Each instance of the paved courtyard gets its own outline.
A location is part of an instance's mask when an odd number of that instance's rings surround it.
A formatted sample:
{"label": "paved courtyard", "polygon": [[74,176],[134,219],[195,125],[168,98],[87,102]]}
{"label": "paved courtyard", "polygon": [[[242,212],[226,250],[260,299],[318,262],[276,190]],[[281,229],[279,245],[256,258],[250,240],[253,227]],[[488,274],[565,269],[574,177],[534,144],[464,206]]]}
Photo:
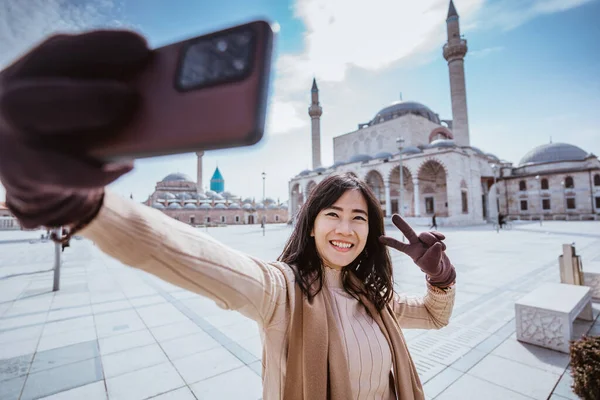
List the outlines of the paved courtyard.
{"label": "paved courtyard", "polygon": [[[0,232],[0,400],[24,399],[120,399],[131,400],[151,398],[159,400],[218,399],[259,399],[261,395],[261,342],[258,330],[253,322],[233,312],[222,310],[210,301],[161,281],[147,274],[128,268],[104,255],[88,240],[74,240],[64,253],[60,292],[52,293],[53,243],[26,240],[39,237],[39,232]],[[600,262],[600,222],[553,222],[516,224],[513,230],[497,233],[488,226],[440,229],[447,234],[448,253],[458,270],[457,301],[450,325],[438,331],[406,330],[405,334],[428,398],[437,400],[460,399],[576,399],[569,389],[568,355],[521,343],[515,340],[514,301],[546,281],[559,282],[558,258],[563,243],[574,243],[585,264]],[[286,225],[267,226],[265,237],[258,226],[237,226],[207,229],[209,234],[238,249],[265,259],[276,259],[291,229]],[[393,252],[396,284],[399,291],[420,294],[425,290],[423,273],[402,254]],[[577,332],[600,335],[600,304],[594,303],[595,323],[576,322]]]}

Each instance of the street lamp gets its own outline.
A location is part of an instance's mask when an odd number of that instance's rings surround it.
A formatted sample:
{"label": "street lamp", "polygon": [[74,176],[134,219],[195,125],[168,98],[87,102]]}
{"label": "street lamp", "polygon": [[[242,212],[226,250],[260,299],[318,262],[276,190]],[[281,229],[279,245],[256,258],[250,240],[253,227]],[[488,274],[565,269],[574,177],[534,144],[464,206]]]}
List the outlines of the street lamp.
{"label": "street lamp", "polygon": [[404,178],[403,175],[402,152],[404,140],[402,137],[398,137],[396,141],[398,150],[399,150],[399,159],[400,181],[400,185],[399,208],[399,215],[402,216],[403,214],[403,201],[404,181],[403,183]]}
{"label": "street lamp", "polygon": [[262,224],[263,232],[263,236],[265,236],[265,222],[266,216],[265,218],[266,209],[265,202],[266,198],[265,193],[265,183],[266,173],[263,171],[261,175],[262,175],[263,185],[263,199],[262,201],[264,209],[263,210]]}
{"label": "street lamp", "polygon": [[497,208],[496,218],[498,219],[497,228],[497,232],[499,232],[499,225],[500,221],[498,217],[499,217],[499,193],[497,185],[497,179],[496,172],[498,168],[497,164],[492,164],[491,167],[493,171],[494,184],[496,197],[496,201],[495,201]]}
{"label": "street lamp", "polygon": [[543,214],[543,201],[541,195],[541,184],[540,177],[538,174],[535,178],[537,182],[538,188],[538,201],[539,201],[538,205],[540,208],[540,226],[542,226]]}

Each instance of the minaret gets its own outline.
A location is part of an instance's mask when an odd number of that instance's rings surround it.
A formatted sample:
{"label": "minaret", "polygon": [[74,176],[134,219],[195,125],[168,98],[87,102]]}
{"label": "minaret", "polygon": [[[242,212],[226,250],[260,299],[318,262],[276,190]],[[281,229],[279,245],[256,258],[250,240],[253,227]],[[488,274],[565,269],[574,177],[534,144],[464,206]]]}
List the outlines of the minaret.
{"label": "minaret", "polygon": [[319,103],[319,98],[318,89],[315,78],[313,81],[311,92],[311,104],[308,110],[309,115],[311,118],[312,146],[312,166],[313,170],[321,166],[320,136],[320,118],[322,114],[322,108]]}
{"label": "minaret", "polygon": [[203,183],[202,170],[202,160],[204,152],[205,151],[198,151],[197,153],[196,151],[197,159],[197,185],[198,191],[199,193],[203,193],[203,188],[202,181]]}
{"label": "minaret", "polygon": [[451,0],[447,17],[447,33],[448,41],[443,48],[443,56],[447,60],[449,69],[452,110],[453,119],[452,126],[452,131],[456,144],[460,146],[470,146],[466,93],[464,66],[464,58],[467,52],[467,41],[461,38],[460,31],[458,14],[452,0]]}

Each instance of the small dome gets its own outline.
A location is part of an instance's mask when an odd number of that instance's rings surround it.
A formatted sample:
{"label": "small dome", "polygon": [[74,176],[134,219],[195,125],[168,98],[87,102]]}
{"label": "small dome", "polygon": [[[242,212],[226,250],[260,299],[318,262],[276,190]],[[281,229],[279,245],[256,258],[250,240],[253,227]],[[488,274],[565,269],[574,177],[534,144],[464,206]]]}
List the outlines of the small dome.
{"label": "small dome", "polygon": [[485,155],[485,153],[483,151],[476,147],[472,146],[470,148],[475,152],[481,155]]}
{"label": "small dome", "polygon": [[419,147],[413,146],[409,146],[405,147],[399,152],[404,155],[405,153],[406,155],[422,153],[423,152]]}
{"label": "small dome", "polygon": [[163,209],[166,207],[163,204],[155,202],[155,203],[152,204],[152,207],[155,208],[159,209]]}
{"label": "small dome", "polygon": [[258,210],[263,210],[265,209],[265,205],[261,203],[258,204],[254,207]]}
{"label": "small dome", "polygon": [[184,207],[186,209],[197,209],[196,205],[192,203],[187,203],[189,204],[185,204]]}
{"label": "small dome", "polygon": [[376,159],[392,158],[394,156],[391,153],[387,152],[379,152],[373,157]]}
{"label": "small dome", "polygon": [[500,160],[497,156],[491,153],[486,153],[485,155],[490,158],[497,162],[501,161]]}
{"label": "small dome", "polygon": [[267,209],[272,210],[277,210],[279,207],[275,204],[271,204],[269,205],[268,205]]}
{"label": "small dome", "polygon": [[301,176],[305,176],[311,173],[311,171],[309,170],[305,170],[301,171],[298,175]]}
{"label": "small dome", "polygon": [[440,124],[439,117],[429,108],[421,103],[409,101],[397,101],[379,111],[369,124],[372,125],[380,123],[403,116],[409,114],[418,115],[436,124]]}
{"label": "small dome", "polygon": [[247,203],[243,205],[242,208],[242,209],[246,210],[250,210],[252,209],[252,205],[248,203]]}
{"label": "small dome", "polygon": [[247,198],[243,200],[243,203],[247,204],[245,203],[251,204],[253,202],[251,198]]}
{"label": "small dome", "polygon": [[338,167],[346,164],[346,162],[342,161],[338,161],[336,162],[330,167],[328,167],[334,169]]}
{"label": "small dome", "polygon": [[241,208],[239,204],[237,203],[231,203],[228,208],[231,209],[239,209]]}
{"label": "small dome", "polygon": [[287,210],[288,208],[288,204],[284,204],[286,203],[282,204],[278,207],[282,210]]}
{"label": "small dome", "polygon": [[220,204],[216,204],[214,208],[217,209],[225,209],[227,208],[225,204],[221,203]]}
{"label": "small dome", "polygon": [[275,200],[271,198],[266,198],[264,202],[266,204],[271,204],[275,203]]}
{"label": "small dome", "polygon": [[555,162],[572,161],[583,161],[588,157],[588,153],[576,146],[564,143],[551,143],[549,144],[541,145],[529,151],[520,161],[519,166],[531,165],[536,164]]}
{"label": "small dome", "polygon": [[323,172],[327,169],[323,167],[319,167],[314,170],[312,171],[316,173]]}
{"label": "small dome", "polygon": [[205,194],[208,198],[212,198],[217,195],[217,193],[211,190],[207,190],[205,193]]}
{"label": "small dome", "polygon": [[190,177],[184,174],[180,173],[172,173],[163,178],[162,182],[174,182],[178,181],[187,182],[194,182]]}
{"label": "small dome", "polygon": [[348,162],[349,163],[360,162],[364,162],[372,160],[372,157],[369,156],[365,154],[357,154],[353,156],[352,156]]}
{"label": "small dome", "polygon": [[197,208],[202,209],[212,209],[212,206],[210,204],[206,203],[202,204]]}
{"label": "small dome", "polygon": [[449,139],[438,139],[433,141],[427,146],[430,148],[449,148],[456,147],[456,145],[454,141]]}
{"label": "small dome", "polygon": [[157,196],[158,199],[174,199],[176,198],[175,195],[169,192],[159,192]]}
{"label": "small dome", "polygon": [[234,197],[234,195],[229,192],[226,191],[221,193],[221,196],[226,199],[229,199]]}
{"label": "small dome", "polygon": [[177,199],[182,200],[187,200],[192,199],[192,197],[190,193],[178,193],[176,196]]}
{"label": "small dome", "polygon": [[176,203],[172,203],[168,205],[168,208],[171,209],[180,209],[183,207],[180,204]]}

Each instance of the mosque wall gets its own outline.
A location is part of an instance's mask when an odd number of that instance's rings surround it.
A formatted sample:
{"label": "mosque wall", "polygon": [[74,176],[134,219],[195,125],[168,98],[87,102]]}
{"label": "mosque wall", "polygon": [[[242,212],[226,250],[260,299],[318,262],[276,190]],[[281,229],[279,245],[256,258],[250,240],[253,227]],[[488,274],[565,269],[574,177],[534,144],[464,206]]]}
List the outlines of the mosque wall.
{"label": "mosque wall", "polygon": [[191,225],[204,225],[205,223],[214,224],[240,225],[245,224],[260,224],[264,215],[266,219],[265,222],[269,224],[276,223],[288,223],[288,209],[268,210],[257,210],[251,213],[244,210],[224,210],[214,209],[212,210],[160,210],[165,214],[172,218]]}
{"label": "mosque wall", "polygon": [[366,154],[370,156],[374,156],[378,153],[383,152],[388,152],[394,154],[398,152],[396,140],[400,137],[404,138],[404,147],[411,146],[424,145],[429,143],[429,136],[432,130],[441,126],[432,122],[427,119],[420,116],[408,114],[401,117],[368,127],[337,137],[333,138],[334,162],[347,161],[354,155],[359,154]]}
{"label": "mosque wall", "polygon": [[[600,185],[594,185],[594,174],[600,174],[600,170],[594,171],[580,171],[533,175],[525,176],[516,176],[503,180],[499,186],[500,196],[500,208],[502,212],[516,219],[539,219],[539,215],[544,215],[544,219],[563,219],[569,216],[576,219],[596,213],[599,209],[596,205],[596,196],[600,197]],[[542,180],[547,180],[547,185],[542,186]]]}

